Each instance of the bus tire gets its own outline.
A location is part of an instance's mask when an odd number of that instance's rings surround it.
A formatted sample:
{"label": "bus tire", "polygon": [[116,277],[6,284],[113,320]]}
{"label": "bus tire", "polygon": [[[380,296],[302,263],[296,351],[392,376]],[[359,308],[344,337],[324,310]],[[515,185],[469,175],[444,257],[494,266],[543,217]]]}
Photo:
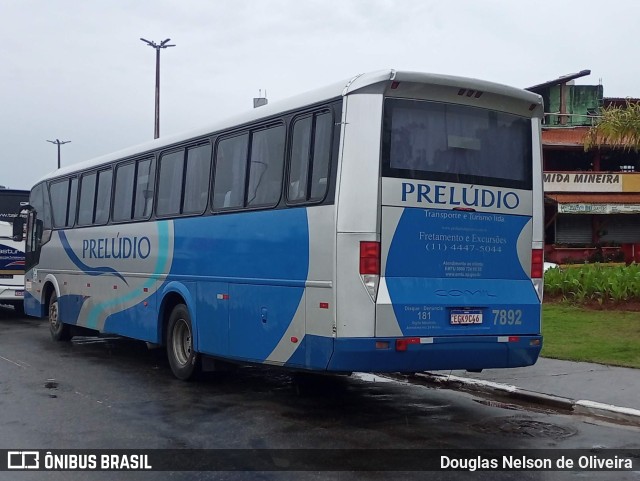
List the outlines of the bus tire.
{"label": "bus tire", "polygon": [[193,379],[200,371],[201,361],[199,355],[195,351],[193,345],[193,334],[192,325],[188,309],[184,304],[178,304],[173,309],[168,321],[166,338],[167,342],[166,346],[169,363],[173,374],[179,379],[185,381]]}
{"label": "bus tire", "polygon": [[54,341],[68,341],[72,338],[70,326],[62,322],[59,317],[58,299],[55,291],[51,296],[49,303],[48,316],[50,330],[51,336]]}

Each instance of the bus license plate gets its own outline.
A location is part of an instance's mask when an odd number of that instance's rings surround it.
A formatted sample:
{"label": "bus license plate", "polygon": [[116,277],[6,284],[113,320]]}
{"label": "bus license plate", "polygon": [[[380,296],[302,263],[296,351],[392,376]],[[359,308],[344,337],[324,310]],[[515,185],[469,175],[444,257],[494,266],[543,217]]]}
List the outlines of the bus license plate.
{"label": "bus license plate", "polygon": [[23,297],[24,295],[24,290],[17,290],[16,292],[15,290],[15,295],[19,297]]}
{"label": "bus license plate", "polygon": [[482,324],[483,320],[483,315],[481,310],[457,310],[451,311],[450,318],[450,323],[453,325],[457,325],[478,324]]}

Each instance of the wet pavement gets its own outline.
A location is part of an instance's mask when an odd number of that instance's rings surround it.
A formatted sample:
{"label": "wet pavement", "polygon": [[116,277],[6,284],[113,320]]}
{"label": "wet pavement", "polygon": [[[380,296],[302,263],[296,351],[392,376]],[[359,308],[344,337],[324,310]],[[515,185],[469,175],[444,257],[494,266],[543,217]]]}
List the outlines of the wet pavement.
{"label": "wet pavement", "polygon": [[621,418],[640,424],[640,370],[589,363],[540,358],[534,366],[510,369],[487,369],[480,373],[474,373],[461,370],[447,371],[434,371],[425,375],[436,382],[446,385],[461,385],[469,390],[493,390],[509,394],[525,394],[518,397],[547,404],[587,413],[591,410],[604,417]]}
{"label": "wet pavement", "polygon": [[[147,350],[146,344],[112,336],[74,338],[70,343],[54,343],[50,338],[46,322],[0,313],[0,449],[247,449],[258,450],[281,449],[463,449],[578,450],[609,449],[619,452],[640,449],[639,427],[616,424],[517,403],[510,405],[489,396],[390,381],[376,376],[359,374],[349,377],[303,375],[265,367],[245,366],[229,373],[210,373],[197,382],[185,383],[174,379],[162,350]],[[152,473],[93,473],[89,479],[284,479],[289,480],[360,479],[426,479],[425,473],[307,472],[270,473],[194,473],[182,472]],[[639,481],[636,472],[531,472],[500,472],[473,473],[473,479],[563,480],[571,478]],[[477,374],[513,384],[530,376],[535,388],[564,372],[560,367],[551,369],[544,359],[538,365],[527,369]],[[81,473],[33,473],[0,473],[0,480],[49,480],[88,479]],[[429,479],[471,479],[468,472],[430,472]],[[597,378],[576,378],[579,384],[597,384]],[[574,383],[570,375],[554,387],[558,389]]]}

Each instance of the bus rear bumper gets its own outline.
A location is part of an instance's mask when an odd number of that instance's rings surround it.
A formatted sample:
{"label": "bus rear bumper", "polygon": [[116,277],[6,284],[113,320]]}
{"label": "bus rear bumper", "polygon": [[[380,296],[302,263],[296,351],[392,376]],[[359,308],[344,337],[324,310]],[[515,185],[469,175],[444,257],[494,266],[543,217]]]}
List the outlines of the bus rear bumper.
{"label": "bus rear bumper", "polygon": [[18,301],[23,301],[24,297],[24,286],[6,285],[0,285],[0,304],[9,301],[13,302]]}
{"label": "bus rear bumper", "polygon": [[458,369],[475,370],[493,368],[505,368],[529,366],[536,362],[542,347],[542,336],[536,335],[521,336],[468,336],[425,338],[360,338],[336,339],[334,343],[334,351],[327,368],[330,371],[403,372],[407,373],[431,370],[443,370]]}

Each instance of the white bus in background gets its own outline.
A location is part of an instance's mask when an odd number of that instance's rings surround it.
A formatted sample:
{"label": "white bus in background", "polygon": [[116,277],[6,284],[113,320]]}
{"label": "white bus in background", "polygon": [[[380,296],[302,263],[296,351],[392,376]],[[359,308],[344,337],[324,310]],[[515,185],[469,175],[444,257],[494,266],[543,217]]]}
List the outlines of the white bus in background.
{"label": "white bus in background", "polygon": [[25,243],[13,241],[13,229],[11,224],[16,216],[20,213],[22,206],[27,205],[29,200],[29,190],[10,189],[0,185],[0,305],[13,305],[18,313],[23,314],[24,276],[25,255],[24,253]]}
{"label": "white bus in background", "polygon": [[526,366],[535,363],[542,345],[541,310],[543,279],[543,200],[540,132],[543,109],[541,97],[523,90],[468,78],[391,70],[366,74],[182,135],[170,137],[58,170],[42,179],[32,188],[27,219],[25,307],[27,314],[49,319],[52,337],[61,341],[87,329],[117,334],[165,346],[173,372],[180,379],[192,378],[204,358],[260,363],[313,371],[412,372],[435,369],[482,369]]}
{"label": "white bus in background", "polygon": [[29,190],[11,189],[7,188],[4,186],[0,185],[0,221],[13,222],[15,216],[16,216],[20,213],[22,206],[27,205],[29,200]]}
{"label": "white bus in background", "polygon": [[0,221],[0,305],[13,305],[17,313],[23,314],[24,284],[24,269],[25,263],[24,242],[17,242],[13,240],[13,225],[7,222]]}

